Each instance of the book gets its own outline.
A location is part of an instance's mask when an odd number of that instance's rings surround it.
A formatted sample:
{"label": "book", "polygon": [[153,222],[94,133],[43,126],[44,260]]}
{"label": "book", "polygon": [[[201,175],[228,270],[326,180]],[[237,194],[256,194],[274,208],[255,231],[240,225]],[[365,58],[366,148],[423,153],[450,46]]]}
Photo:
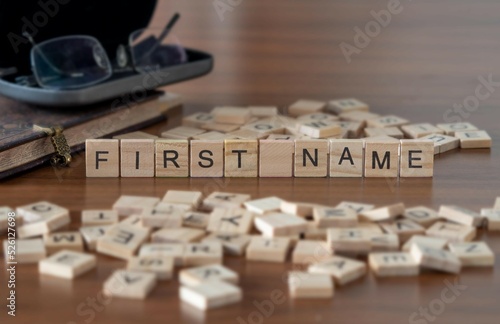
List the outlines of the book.
{"label": "book", "polygon": [[51,135],[48,131],[60,128],[72,154],[84,149],[85,139],[102,138],[137,130],[155,123],[166,120],[166,113],[170,108],[182,106],[180,96],[174,94],[155,91],[139,101],[134,102],[117,99],[90,106],[83,107],[56,109],[25,104],[0,96],[0,180],[49,162],[56,152]]}

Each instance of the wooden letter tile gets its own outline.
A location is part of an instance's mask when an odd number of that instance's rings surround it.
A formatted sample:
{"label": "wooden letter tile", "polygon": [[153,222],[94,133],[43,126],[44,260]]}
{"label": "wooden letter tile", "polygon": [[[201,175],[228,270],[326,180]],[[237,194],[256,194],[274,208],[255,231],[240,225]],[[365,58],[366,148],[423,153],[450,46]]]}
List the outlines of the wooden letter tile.
{"label": "wooden letter tile", "polygon": [[486,131],[480,130],[474,131],[459,131],[455,132],[455,136],[460,140],[460,147],[464,149],[479,148],[491,148],[492,142],[491,138]]}
{"label": "wooden letter tile", "polygon": [[446,239],[428,236],[417,235],[413,235],[402,247],[402,251],[409,252],[411,247],[414,243],[423,246],[427,246],[436,249],[444,249],[447,245],[448,244]]}
{"label": "wooden letter tile", "polygon": [[191,140],[190,157],[190,177],[222,177],[224,174],[224,144],[223,140]]}
{"label": "wooden letter tile", "polygon": [[[17,233],[18,238],[26,238],[44,235],[64,227],[70,223],[69,212],[64,208],[53,208],[49,205],[43,204],[33,204],[32,207],[38,211],[43,210],[38,216],[42,218],[32,218],[34,221],[28,221],[23,215],[24,221],[24,225],[17,227]],[[18,216],[23,214],[18,211]],[[29,217],[34,216],[31,213]]]}
{"label": "wooden letter tile", "polygon": [[189,140],[175,140],[156,140],[156,177],[189,177]]}
{"label": "wooden letter tile", "polygon": [[120,224],[114,226],[108,230],[104,236],[98,239],[97,246],[97,252],[123,259],[127,259],[134,255],[140,245],[146,241],[149,235],[149,231],[140,227]]}
{"label": "wooden letter tile", "polygon": [[450,243],[449,246],[451,252],[459,258],[463,267],[493,267],[495,263],[495,255],[493,252],[485,242],[461,242],[459,243]]}
{"label": "wooden letter tile", "polygon": [[400,142],[386,142],[379,140],[367,140],[365,143],[365,171],[364,173],[365,177],[398,177],[399,169],[399,152]]}
{"label": "wooden letter tile", "polygon": [[434,145],[434,152],[435,156],[437,154],[444,153],[451,150],[458,148],[460,144],[460,140],[457,138],[452,136],[441,134],[431,134],[422,137],[419,139],[425,140],[429,140],[433,141]]}
{"label": "wooden letter tile", "polygon": [[350,228],[331,228],[327,229],[327,241],[331,249],[337,254],[349,253],[350,254],[363,254],[368,253],[371,249],[371,240],[372,232],[369,230],[356,227]]}
{"label": "wooden letter tile", "polygon": [[437,127],[445,132],[446,135],[454,136],[456,131],[474,131],[479,129],[475,126],[469,123],[465,122],[461,122],[459,123],[438,124]]}
{"label": "wooden letter tile", "polygon": [[128,260],[127,266],[127,270],[133,271],[148,272],[155,274],[158,280],[166,280],[171,279],[173,275],[174,265],[174,258],[172,257],[156,255],[147,255],[143,256],[133,257]]}
{"label": "wooden letter tile", "polygon": [[85,154],[86,158],[86,177],[119,177],[120,171],[119,139],[86,139],[86,150]]}
{"label": "wooden letter tile", "polygon": [[201,112],[199,112],[183,117],[182,124],[184,126],[186,126],[198,128],[207,123],[212,122],[214,121],[214,117],[213,114],[209,113]]}
{"label": "wooden letter tile", "polygon": [[335,207],[342,208],[346,208],[353,209],[357,214],[374,209],[375,206],[371,204],[360,203],[358,202],[344,201],[340,203]]}
{"label": "wooden letter tile", "polygon": [[184,211],[170,204],[161,204],[161,203],[156,206],[151,208],[144,208],[140,216],[141,218],[141,224],[143,227],[156,228],[178,228],[182,227]]}
{"label": "wooden letter tile", "polygon": [[248,106],[248,109],[253,117],[257,117],[260,118],[276,116],[278,115],[278,108],[275,106]]}
{"label": "wooden letter tile", "polygon": [[204,236],[205,232],[204,230],[192,228],[186,228],[167,228],[161,229],[155,232],[151,236],[152,242],[159,243],[183,243],[194,242],[198,240]]}
{"label": "wooden letter tile", "polygon": [[419,264],[415,261],[410,253],[406,252],[396,252],[382,253],[376,252],[378,253],[370,253],[368,259],[369,264],[371,269],[378,277],[399,276],[414,276],[419,274]]}
{"label": "wooden letter tile", "polygon": [[258,140],[225,140],[224,143],[225,154],[224,161],[224,177],[258,177]]}
{"label": "wooden letter tile", "polygon": [[295,148],[295,144],[293,140],[278,140],[269,139],[265,140],[260,140],[259,151],[259,177],[293,177],[294,154]]}
{"label": "wooden letter tile", "polygon": [[113,136],[113,139],[156,139],[159,137],[145,132],[139,131],[133,131],[135,132],[131,132],[119,135]]}
{"label": "wooden letter tile", "polygon": [[210,242],[215,241],[221,243],[223,247],[224,253],[231,255],[236,255],[241,256],[245,254],[245,251],[251,239],[251,236],[246,234],[224,233],[219,232],[217,233],[213,233],[204,238],[201,242]]}
{"label": "wooden letter tile", "polygon": [[421,123],[417,124],[413,124],[401,126],[401,129],[407,138],[412,138],[414,139],[419,138],[433,134],[444,134],[444,130],[442,130],[431,124],[427,123]]}
{"label": "wooden letter tile", "polygon": [[365,103],[361,101],[354,98],[348,98],[346,99],[342,99],[329,101],[327,104],[326,110],[334,113],[338,115],[342,113],[356,111],[360,111],[369,112],[369,106]]}
{"label": "wooden letter tile", "polygon": [[295,117],[308,114],[315,113],[323,111],[327,103],[319,101],[302,99],[297,101],[288,107],[288,115]]}
{"label": "wooden letter tile", "polygon": [[185,246],[183,243],[147,243],[142,245],[139,251],[139,257],[165,257],[173,259],[175,266],[183,266],[183,261]]}
{"label": "wooden letter tile", "polygon": [[98,226],[90,226],[82,227],[80,228],[80,232],[87,248],[90,251],[94,251],[96,250],[97,242],[99,238],[104,236],[108,229],[110,229],[112,225],[100,225]]}
{"label": "wooden letter tile", "polygon": [[[16,239],[15,245],[9,244],[9,240],[3,240],[4,257],[6,261],[16,262],[20,264],[25,264],[36,263],[41,260],[45,258],[47,254],[44,243],[42,239]],[[15,251],[15,255],[14,255],[12,251]]]}
{"label": "wooden letter tile", "polygon": [[469,226],[473,226],[477,227],[481,225],[483,218],[482,216],[475,212],[458,206],[452,205],[442,205],[440,208],[438,213],[439,217],[446,219],[450,221],[458,223]]}
{"label": "wooden letter tile", "polygon": [[200,284],[204,283],[208,281],[222,281],[233,284],[238,284],[239,278],[238,273],[233,271],[230,269],[219,264],[212,264],[181,270],[179,273],[179,280],[182,285],[189,286],[196,286]]}
{"label": "wooden letter tile", "polygon": [[332,282],[332,278],[327,274],[293,271],[289,272],[288,283],[291,298],[331,298],[334,294],[334,286]]}
{"label": "wooden letter tile", "polygon": [[82,226],[87,226],[108,225],[117,223],[119,219],[118,214],[115,210],[83,210],[81,213],[81,222]]}
{"label": "wooden letter tile", "polygon": [[364,129],[364,133],[366,137],[388,136],[396,139],[400,139],[404,138],[404,135],[398,127],[385,127],[381,128],[373,127],[368,127]]}
{"label": "wooden letter tile", "polygon": [[403,214],[404,217],[413,221],[417,223],[426,228],[432,225],[440,219],[436,211],[427,207],[423,206],[414,206],[416,207],[406,208]]}
{"label": "wooden letter tile", "polygon": [[185,246],[183,262],[184,266],[197,266],[211,264],[218,264],[222,263],[223,255],[223,251],[221,242],[203,242],[201,243],[189,243]]}
{"label": "wooden letter tile", "polygon": [[297,264],[308,264],[317,263],[323,260],[331,257],[333,253],[329,247],[328,249],[326,242],[322,241],[308,240],[299,240],[295,246],[292,255],[292,263]]}
{"label": "wooden letter tile", "polygon": [[382,221],[389,221],[394,219],[398,216],[402,215],[405,211],[405,206],[403,202],[394,204],[366,211],[361,212],[359,216],[360,216],[360,220],[371,221],[371,222]]}
{"label": "wooden letter tile", "polygon": [[328,140],[303,140],[297,139],[295,142],[295,158],[294,177],[326,177],[328,172],[328,164],[329,142]]}
{"label": "wooden letter tile", "polygon": [[241,208],[231,209],[220,208],[216,208],[211,212],[210,218],[207,229],[208,231],[213,232],[240,233],[240,234],[249,233],[252,228],[254,217],[253,213],[247,210]]}
{"label": "wooden letter tile", "polygon": [[487,222],[487,227],[489,231],[499,231],[500,229],[500,209],[482,209],[481,211],[481,215],[484,216]]}
{"label": "wooden letter tile", "polygon": [[153,207],[161,200],[157,197],[137,196],[132,196],[122,195],[113,205],[113,209],[121,216],[126,216],[137,215],[141,214],[144,208]]}
{"label": "wooden letter tile", "polygon": [[362,177],[364,168],[363,159],[363,141],[359,139],[330,139],[330,177]]}
{"label": "wooden letter tile", "polygon": [[384,116],[368,120],[367,123],[368,127],[396,127],[408,124],[410,122],[409,121],[403,118],[397,116],[391,115],[388,115]]}
{"label": "wooden letter tile", "polygon": [[405,243],[411,236],[416,235],[421,235],[425,234],[426,229],[417,223],[411,220],[407,219],[403,219],[399,220],[395,220],[393,223],[387,224],[381,224],[381,227],[388,233],[394,234],[398,235],[400,243]]}
{"label": "wooden letter tile", "polygon": [[278,237],[272,238],[267,238],[259,236],[253,236],[247,248],[246,252],[246,256],[247,260],[259,261],[276,262],[285,262],[291,242],[289,238]]}
{"label": "wooden letter tile", "polygon": [[120,159],[121,163],[120,165],[121,177],[154,177],[155,172],[154,167],[154,151],[155,141],[151,139],[136,140],[130,139],[125,139],[120,141]]}
{"label": "wooden letter tile", "polygon": [[139,271],[123,270],[116,270],[106,281],[103,286],[103,291],[105,295],[113,297],[118,297],[130,299],[145,299],[157,284],[156,275],[152,273]]}
{"label": "wooden letter tile", "polygon": [[44,242],[48,255],[51,255],[61,250],[83,251],[83,240],[80,232],[76,231],[77,232],[61,232],[46,234],[44,237]]}
{"label": "wooden letter tile", "polygon": [[299,123],[299,132],[305,135],[309,136],[313,138],[320,138],[333,137],[340,136],[341,132],[341,126],[335,121],[331,121],[320,120],[316,121],[304,121]]}
{"label": "wooden letter tile", "polygon": [[239,107],[235,107],[226,106],[222,107],[215,107],[211,112],[214,117],[215,122],[220,123],[232,124],[236,124],[241,125],[246,123],[250,120],[252,116],[250,112],[247,108]]}
{"label": "wooden letter tile", "polygon": [[422,246],[417,243],[410,248],[410,252],[415,261],[421,266],[427,268],[438,270],[445,272],[455,273],[456,274],[460,272],[461,268],[461,263],[458,257],[452,253],[448,251],[441,249],[437,249],[426,246]]}
{"label": "wooden letter tile", "polygon": [[308,272],[313,273],[318,273],[327,274],[333,277],[334,281],[337,285],[344,285],[357,279],[365,275],[367,271],[367,268],[365,263],[357,260],[334,255],[320,262],[313,264],[308,267]]}
{"label": "wooden letter tile", "polygon": [[194,137],[195,136],[200,135],[206,132],[205,130],[193,127],[185,126],[179,126],[174,128],[167,131],[161,133],[161,137],[163,138],[172,139],[177,139],[181,140],[190,139]]}
{"label": "wooden letter tile", "polygon": [[205,198],[203,202],[203,209],[211,210],[216,207],[227,208],[237,208],[241,207],[244,202],[250,200],[250,195],[246,194],[219,192],[215,191]]}
{"label": "wooden letter tile", "polygon": [[268,237],[281,236],[287,236],[291,235],[298,234],[305,232],[307,228],[307,223],[305,219],[296,215],[280,213],[272,213],[256,217],[254,222],[256,227],[263,235]]}
{"label": "wooden letter tile", "polygon": [[200,229],[205,229],[208,225],[210,218],[210,214],[208,213],[196,212],[190,211],[188,211],[183,214],[182,226]]}
{"label": "wooden letter tile", "polygon": [[399,238],[397,234],[387,233],[382,234],[374,234],[370,237],[371,245],[371,251],[375,252],[379,252],[398,251],[399,249],[400,242]]}
{"label": "wooden letter tile", "polygon": [[67,250],[61,250],[50,257],[39,262],[39,273],[46,274],[67,279],[73,279],[87,272],[96,267],[96,259],[95,255]]}
{"label": "wooden letter tile", "polygon": [[434,144],[431,140],[415,139],[406,139],[401,141],[401,149],[400,172],[400,177],[433,177],[434,155]]}
{"label": "wooden letter tile", "polygon": [[440,221],[438,221],[426,230],[426,235],[446,239],[450,242],[456,242],[471,241],[475,238],[476,234],[476,228],[471,226]]}
{"label": "wooden letter tile", "polygon": [[172,190],[168,190],[162,200],[163,203],[178,204],[182,204],[189,205],[194,208],[196,208],[200,205],[202,198],[202,191],[190,191]]}
{"label": "wooden letter tile", "polygon": [[313,209],[313,217],[316,224],[318,228],[339,227],[355,227],[358,223],[358,218],[357,214],[354,210],[349,208],[333,207],[328,207],[318,206]]}
{"label": "wooden letter tile", "polygon": [[69,217],[69,213],[68,209],[46,201],[40,201],[27,205],[21,206],[16,208],[17,215],[22,217],[25,223],[29,223],[46,219],[58,217]]}
{"label": "wooden letter tile", "polygon": [[283,200],[277,197],[268,197],[245,202],[244,206],[250,211],[257,214],[265,214],[271,212],[279,211],[281,207]]}
{"label": "wooden letter tile", "polygon": [[221,281],[208,281],[196,286],[181,286],[179,290],[179,296],[182,301],[195,307],[202,310],[211,309],[236,303],[242,301],[242,292],[240,288],[231,284]]}

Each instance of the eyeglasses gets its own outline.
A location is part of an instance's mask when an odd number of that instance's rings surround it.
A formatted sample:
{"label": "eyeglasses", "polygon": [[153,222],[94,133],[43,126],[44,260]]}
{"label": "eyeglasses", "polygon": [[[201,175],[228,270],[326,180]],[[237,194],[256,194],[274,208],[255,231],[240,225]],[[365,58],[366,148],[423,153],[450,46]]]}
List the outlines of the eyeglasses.
{"label": "eyeglasses", "polygon": [[[140,73],[148,72],[174,65],[185,63],[187,59],[187,53],[174,36],[167,37],[180,16],[177,12],[170,20],[164,29],[141,29],[134,32],[129,36],[128,45],[120,45],[117,50],[116,57],[116,66],[113,67],[107,53],[101,43],[94,37],[82,35],[65,36],[52,39],[36,44],[30,34],[23,34],[32,43],[33,47],[30,54],[31,64],[36,84],[43,88],[62,90],[68,90],[88,87],[110,78],[114,73],[133,70]],[[28,83],[24,78],[21,82]]]}

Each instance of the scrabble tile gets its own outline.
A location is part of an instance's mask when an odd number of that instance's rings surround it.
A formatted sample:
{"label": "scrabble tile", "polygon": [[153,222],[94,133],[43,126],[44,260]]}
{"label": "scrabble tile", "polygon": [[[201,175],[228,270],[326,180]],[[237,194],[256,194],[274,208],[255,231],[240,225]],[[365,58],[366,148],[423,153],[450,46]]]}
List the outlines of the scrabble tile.
{"label": "scrabble tile", "polygon": [[399,173],[399,152],[400,142],[389,142],[381,140],[365,141],[365,168],[364,173],[365,177],[397,177]]}
{"label": "scrabble tile", "polygon": [[271,212],[279,211],[281,207],[281,204],[283,200],[277,197],[265,197],[267,198],[262,198],[250,201],[244,202],[244,205],[246,209],[256,214],[265,214]]}
{"label": "scrabble tile", "polygon": [[86,173],[86,177],[119,177],[120,173],[120,163],[119,140],[115,139],[88,139],[85,141]]}
{"label": "scrabble tile", "polygon": [[418,244],[413,244],[410,249],[410,253],[413,258],[420,266],[431,269],[438,270],[445,272],[453,273],[458,274],[461,269],[461,264],[460,260],[457,256],[450,252],[442,249],[437,249],[426,246],[422,246]]}
{"label": "scrabble tile", "polygon": [[178,139],[180,140],[191,139],[195,136],[205,133],[206,131],[203,129],[187,126],[180,126],[173,128],[161,133],[161,137],[163,138],[170,139]]}
{"label": "scrabble tile", "polygon": [[351,98],[346,99],[332,100],[327,103],[326,110],[333,113],[337,114],[341,114],[347,112],[357,111],[361,111],[368,112],[370,107],[365,103],[357,99]]}
{"label": "scrabble tile", "polygon": [[18,216],[22,216],[25,223],[29,223],[54,217],[69,217],[69,213],[68,209],[46,201],[40,201],[38,202],[22,206],[16,208],[16,212]]}
{"label": "scrabble tile", "polygon": [[298,117],[297,116],[297,121],[304,122],[311,122],[330,121],[339,121],[339,117],[331,114],[329,113],[310,113],[312,114],[302,115]]}
{"label": "scrabble tile", "polygon": [[162,200],[163,203],[179,204],[183,204],[192,206],[193,208],[197,208],[200,204],[202,200],[202,191],[190,191],[172,190],[168,190]]}
{"label": "scrabble tile", "polygon": [[145,132],[139,131],[133,131],[135,132],[131,132],[114,136],[113,135],[113,139],[156,139],[159,137]]}
{"label": "scrabble tile", "polygon": [[152,273],[156,275],[157,280],[166,280],[171,279],[173,275],[174,265],[174,258],[166,256],[146,255],[148,256],[143,256],[131,257],[128,261],[127,266],[127,270],[131,271],[135,271]]}
{"label": "scrabble tile", "polygon": [[441,205],[438,214],[439,217],[446,219],[450,221],[469,226],[473,226],[477,227],[481,225],[483,218],[481,215],[473,211],[454,205]]}
{"label": "scrabble tile", "polygon": [[364,158],[363,149],[363,141],[359,139],[330,139],[330,169],[329,171],[330,177],[363,177],[363,156]]}
{"label": "scrabble tile", "polygon": [[421,137],[421,139],[425,140],[429,140],[433,141],[434,145],[434,154],[437,154],[444,153],[451,150],[458,148],[460,144],[460,140],[457,138],[452,136],[441,134],[432,134],[425,136]]}
{"label": "scrabble tile", "polygon": [[192,127],[199,128],[203,125],[207,123],[215,121],[214,120],[214,115],[210,113],[200,112],[183,117],[182,121],[182,125]]}
{"label": "scrabble tile", "polygon": [[375,206],[371,204],[369,204],[361,203],[357,202],[344,201],[340,203],[335,207],[342,208],[347,208],[352,209],[358,214],[367,211],[372,210]]}
{"label": "scrabble tile", "polygon": [[331,298],[334,294],[334,286],[332,282],[332,278],[327,274],[302,272],[298,271],[290,271],[288,279],[289,290],[291,298]]}
{"label": "scrabble tile", "polygon": [[223,252],[222,243],[213,241],[215,242],[190,243],[186,244],[184,252],[183,261],[184,266],[195,266],[211,264],[218,264],[222,263],[223,256]]}
{"label": "scrabble tile", "polygon": [[32,222],[26,223],[26,222],[21,226],[17,228],[17,237],[22,239],[27,238],[38,236],[50,233],[64,227],[70,223],[70,219],[69,215],[61,214],[50,214],[46,216],[43,216],[43,218]]}
{"label": "scrabble tile", "polygon": [[59,251],[63,250],[80,251],[84,251],[83,240],[81,234],[77,231],[73,232],[65,232],[49,233],[44,236],[44,242],[48,255],[51,255]]}
{"label": "scrabble tile", "polygon": [[258,177],[258,140],[224,140],[224,146],[225,151],[224,156],[224,177]]}
{"label": "scrabble tile", "polygon": [[350,228],[331,228],[327,229],[327,241],[329,245],[333,250],[337,254],[350,253],[357,254],[361,254],[368,253],[371,248],[371,243],[370,239],[373,233],[369,230],[356,227],[352,227]]}
{"label": "scrabble tile", "polygon": [[319,228],[316,223],[312,221],[308,221],[307,223],[307,227],[306,231],[302,234],[304,238],[304,239],[317,240],[326,240],[327,234],[326,236],[327,228]]}
{"label": "scrabble tile", "polygon": [[[294,141],[297,137],[297,136],[289,134],[271,134],[266,138],[269,140],[285,140]],[[259,141],[262,142],[262,141],[263,140]]]}
{"label": "scrabble tile", "polygon": [[416,207],[406,208],[403,214],[404,218],[409,219],[417,223],[426,228],[434,224],[439,218],[437,211],[424,206],[414,206]]}
{"label": "scrabble tile", "polygon": [[486,131],[480,130],[474,131],[459,131],[455,132],[454,136],[460,140],[460,146],[462,149],[483,148],[491,148],[492,144],[492,139]]}
{"label": "scrabble tile", "polygon": [[276,116],[279,114],[278,109],[276,106],[248,106],[248,109],[253,117],[257,117],[261,118],[268,117]]}
{"label": "scrabble tile", "polygon": [[405,206],[403,202],[394,204],[366,211],[361,212],[359,215],[361,220],[372,221],[372,222],[379,221],[388,221],[392,220],[398,216],[402,215],[405,211]]}
{"label": "scrabble tile", "polygon": [[241,124],[231,124],[212,122],[210,122],[199,126],[203,129],[209,131],[214,131],[224,133],[228,133],[236,130],[240,128]]}
{"label": "scrabble tile", "polygon": [[182,266],[185,249],[185,245],[182,243],[146,243],[141,246],[138,254],[140,258],[141,257],[165,257],[173,259],[174,265],[177,266]]}
{"label": "scrabble tile", "polygon": [[189,177],[189,141],[180,139],[179,140],[169,139],[163,140],[156,140],[155,145],[156,143],[156,177]]}
{"label": "scrabble tile", "polygon": [[222,141],[226,139],[231,139],[236,137],[217,131],[208,131],[204,133],[199,135],[193,136],[192,140],[212,141]]}
{"label": "scrabble tile", "polygon": [[204,236],[205,232],[204,230],[192,228],[187,228],[181,227],[183,228],[167,228],[161,229],[155,232],[151,236],[152,242],[159,243],[184,243],[193,242],[197,241]]}
{"label": "scrabble tile", "polygon": [[366,125],[366,122],[373,119],[378,118],[381,116],[378,114],[366,111],[347,111],[349,112],[344,112],[339,114],[339,118],[344,121],[350,121],[361,122],[363,129]]}
{"label": "scrabble tile", "polygon": [[419,274],[419,264],[415,261],[410,253],[406,252],[377,252],[375,253],[370,253],[368,257],[368,262],[372,270],[378,277],[399,276],[415,276]]}
{"label": "scrabble tile", "polygon": [[181,286],[179,289],[179,296],[181,301],[202,310],[217,308],[240,302],[242,299],[242,292],[240,288],[231,284],[221,281],[208,281],[196,286]]}
{"label": "scrabble tile", "polygon": [[68,250],[61,250],[54,254],[48,258],[44,259],[39,262],[39,271],[40,273],[58,277],[68,279],[72,279],[82,275],[96,267],[96,258],[94,255]]}
{"label": "scrabble tile", "polygon": [[442,238],[446,239],[450,242],[454,242],[471,241],[475,238],[476,234],[476,228],[471,226],[440,221],[438,221],[426,230],[426,235],[434,237]]}
{"label": "scrabble tile", "polygon": [[294,176],[297,177],[326,177],[328,172],[328,162],[329,144],[328,140],[301,140],[299,139],[295,141],[295,153]]}
{"label": "scrabble tile", "polygon": [[128,216],[141,214],[144,208],[150,207],[154,207],[160,200],[160,199],[156,197],[138,196],[134,196],[122,195],[113,205],[112,209],[116,211],[121,216]]}
{"label": "scrabble tile", "polygon": [[189,227],[201,229],[205,229],[208,225],[210,219],[210,215],[211,214],[207,213],[189,211],[184,213],[182,217],[182,226],[187,227]]}
{"label": "scrabble tile", "polygon": [[291,242],[289,238],[278,237],[270,238],[263,237],[259,236],[253,236],[246,250],[246,256],[247,260],[259,261],[276,262],[285,262]]}
{"label": "scrabble tile", "polygon": [[357,260],[335,255],[317,263],[311,264],[308,268],[308,272],[312,273],[325,274],[329,275],[333,278],[334,282],[338,285],[344,285],[364,276],[367,272],[367,268],[365,263]]}
{"label": "scrabble tile", "polygon": [[[46,251],[45,246],[42,239],[15,239],[15,245],[9,244],[11,240],[3,240],[4,258],[6,262],[16,262],[20,264],[25,264],[36,263],[40,260],[44,259],[47,255]],[[11,252],[15,250],[15,254]]]}
{"label": "scrabble tile", "polygon": [[202,266],[185,269],[179,272],[179,280],[182,285],[189,286],[196,286],[208,282],[216,282],[221,281],[236,285],[239,281],[239,277],[238,273],[222,265],[218,264],[211,264]]}
{"label": "scrabble tile", "polygon": [[254,214],[247,210],[240,208],[233,208],[229,209],[223,208],[215,208],[211,213],[209,222],[207,227],[207,231],[214,232],[241,233],[239,234],[249,233],[252,228],[254,218]]}
{"label": "scrabble tile", "polygon": [[18,226],[17,221],[19,221],[23,218],[15,218],[16,214],[15,214],[14,210],[9,207],[5,206],[0,206],[0,233],[6,232],[8,228],[9,218],[16,219],[16,226]]}
{"label": "scrabble tile", "polygon": [[81,222],[82,226],[89,226],[108,225],[112,224],[117,223],[119,219],[118,214],[115,210],[83,210],[81,213]]}
{"label": "scrabble tile", "polygon": [[433,177],[434,161],[434,144],[431,140],[415,139],[405,139],[401,141],[401,148],[400,153],[401,157],[400,164],[400,177]]}
{"label": "scrabble tile", "polygon": [[295,144],[293,140],[266,139],[266,140],[259,140],[259,177],[293,177],[294,156],[295,148]]}
{"label": "scrabble tile", "polygon": [[223,140],[192,140],[190,143],[191,147],[190,154],[190,177],[222,177],[224,174],[224,144]]}
{"label": "scrabble tile", "polygon": [[246,194],[231,193],[214,191],[203,200],[203,208],[206,209],[211,210],[216,207],[227,208],[236,208],[241,207],[244,202],[250,200],[250,195]]}
{"label": "scrabble tile", "polygon": [[142,221],[140,215],[141,214],[137,215],[134,215],[126,217],[117,224],[122,225],[126,225],[135,226],[141,228],[148,229],[146,230],[150,231],[150,229],[146,227],[142,226]]}
{"label": "scrabble tile", "polygon": [[241,128],[241,129],[227,133],[232,136],[236,139],[242,139],[251,140],[262,139],[267,137],[269,133],[263,132],[259,132],[254,130],[246,129]]}
{"label": "scrabble tile", "polygon": [[298,234],[302,233],[306,231],[307,227],[306,221],[301,217],[294,215],[290,214],[278,213],[271,213],[256,217],[254,221],[255,227],[265,236],[269,237],[280,236],[284,236]]}
{"label": "scrabble tile", "polygon": [[317,121],[304,121],[299,123],[299,132],[303,134],[307,135],[313,138],[321,138],[339,136],[341,133],[341,128],[339,124],[335,121],[328,121],[321,120]]}
{"label": "scrabble tile", "polygon": [[214,120],[218,123],[237,124],[241,125],[246,123],[250,120],[252,116],[250,111],[246,108],[240,107],[232,107],[226,106],[228,107],[215,107],[211,112],[214,116]]}
{"label": "scrabble tile", "polygon": [[367,126],[370,127],[395,127],[402,126],[410,123],[409,122],[409,121],[403,118],[393,115],[385,115],[387,116],[383,116],[376,118],[367,120]]}
{"label": "scrabble tile", "polygon": [[500,229],[500,210],[490,209],[482,209],[481,211],[481,215],[484,216],[487,222],[487,227],[489,231],[499,231]]}
{"label": "scrabble tile", "polygon": [[251,240],[251,236],[246,234],[245,234],[215,232],[203,238],[202,242],[211,242],[215,241],[221,243],[223,247],[224,253],[231,255],[236,255],[240,256],[245,254],[245,251]]}
{"label": "scrabble tile", "polygon": [[362,136],[360,135],[363,133],[364,127],[363,129],[364,126],[362,122],[354,121],[340,121],[339,124],[345,133],[346,130],[347,134],[347,138],[352,139],[357,139]]}
{"label": "scrabble tile", "polygon": [[121,177],[154,177],[155,173],[154,166],[154,153],[155,141],[151,139],[144,139],[140,140],[130,139],[125,139],[120,141],[120,173]]}
{"label": "scrabble tile", "polygon": [[461,263],[463,267],[493,267],[495,263],[495,255],[493,252],[485,242],[462,242],[458,243],[450,243],[449,248],[452,253],[459,258]]}
{"label": "scrabble tile", "polygon": [[161,204],[161,203],[154,207],[144,208],[140,216],[141,220],[141,224],[143,227],[156,228],[178,228],[182,227],[184,211],[170,204]]}
{"label": "scrabble tile", "polygon": [[414,139],[419,138],[433,134],[444,134],[444,131],[429,123],[420,123],[416,124],[412,124],[406,125],[401,126],[401,129],[406,137]]}
{"label": "scrabble tile", "polygon": [[358,223],[358,218],[357,214],[353,209],[336,207],[332,207],[318,206],[313,209],[313,217],[316,224],[318,228],[339,227],[355,227]]}
{"label": "scrabble tile", "polygon": [[94,251],[96,250],[97,242],[99,238],[104,236],[106,232],[106,231],[110,229],[112,225],[100,225],[96,226],[90,226],[82,227],[80,228],[80,232],[87,248],[90,251]]}
{"label": "scrabble tile", "polygon": [[103,289],[104,294],[111,297],[115,297],[131,299],[145,299],[155,287],[157,283],[156,275],[152,273],[139,271],[125,270],[117,270],[104,282]]}
{"label": "scrabble tile", "polygon": [[438,128],[444,131],[446,135],[454,136],[456,131],[474,131],[479,129],[475,126],[467,122],[461,122],[459,123],[454,123],[438,124],[437,127]]}
{"label": "scrabble tile", "polygon": [[326,106],[326,103],[321,101],[301,99],[297,101],[288,107],[288,115],[293,117],[297,117],[303,115],[320,112],[323,111]]}
{"label": "scrabble tile", "polygon": [[241,130],[246,130],[254,132],[258,138],[264,138],[271,134],[284,134],[285,130],[285,126],[281,123],[279,119],[275,118],[267,118],[265,119],[259,120],[252,123],[247,124],[241,127]]}
{"label": "scrabble tile", "polygon": [[127,259],[134,255],[137,250],[138,250],[139,246],[145,242],[149,236],[149,230],[135,226],[119,224],[114,226],[108,230],[104,236],[98,239],[96,248],[97,252],[118,258]]}
{"label": "scrabble tile", "polygon": [[407,219],[403,219],[399,220],[395,220],[394,222],[385,224],[381,224],[381,227],[388,233],[394,234],[398,235],[399,241],[403,243],[407,241],[411,236],[416,235],[421,235],[425,234],[425,228],[417,223],[411,220]]}
{"label": "scrabble tile", "polygon": [[399,238],[397,234],[386,233],[382,234],[377,234],[373,233],[370,238],[371,246],[371,251],[376,252],[381,252],[398,251],[399,249],[400,242]]}
{"label": "scrabble tile", "polygon": [[319,262],[325,259],[330,258],[333,254],[331,250],[324,241],[306,240],[300,240],[296,244],[292,253],[292,263],[297,264],[310,264]]}
{"label": "scrabble tile", "polygon": [[381,136],[383,135],[392,137],[397,139],[401,139],[405,137],[402,131],[397,127],[368,127],[363,130],[365,131],[364,132],[365,136],[370,137]]}
{"label": "scrabble tile", "polygon": [[366,222],[359,222],[357,226],[356,227],[361,230],[365,231],[371,236],[375,235],[384,234],[384,232],[378,223]]}
{"label": "scrabble tile", "polygon": [[308,203],[300,202],[296,202],[284,201],[284,199],[281,203],[280,209],[282,213],[297,215],[303,217],[313,216],[313,209],[319,205]]}
{"label": "scrabble tile", "polygon": [[402,247],[402,251],[404,251],[409,252],[411,247],[414,243],[423,246],[427,246],[436,249],[444,249],[448,243],[446,239],[428,236],[418,235],[413,235]]}

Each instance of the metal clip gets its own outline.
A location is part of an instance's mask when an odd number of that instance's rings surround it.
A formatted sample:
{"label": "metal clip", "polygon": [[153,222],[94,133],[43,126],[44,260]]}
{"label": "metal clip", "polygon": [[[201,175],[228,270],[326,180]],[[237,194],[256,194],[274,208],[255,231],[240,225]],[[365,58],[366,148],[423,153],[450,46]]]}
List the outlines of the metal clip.
{"label": "metal clip", "polygon": [[49,136],[51,137],[51,141],[53,145],[55,150],[55,154],[50,158],[51,165],[59,167],[63,167],[68,166],[72,159],[71,154],[71,150],[63,133],[63,128],[58,126],[51,128],[42,127],[34,124],[33,128],[43,131]]}

